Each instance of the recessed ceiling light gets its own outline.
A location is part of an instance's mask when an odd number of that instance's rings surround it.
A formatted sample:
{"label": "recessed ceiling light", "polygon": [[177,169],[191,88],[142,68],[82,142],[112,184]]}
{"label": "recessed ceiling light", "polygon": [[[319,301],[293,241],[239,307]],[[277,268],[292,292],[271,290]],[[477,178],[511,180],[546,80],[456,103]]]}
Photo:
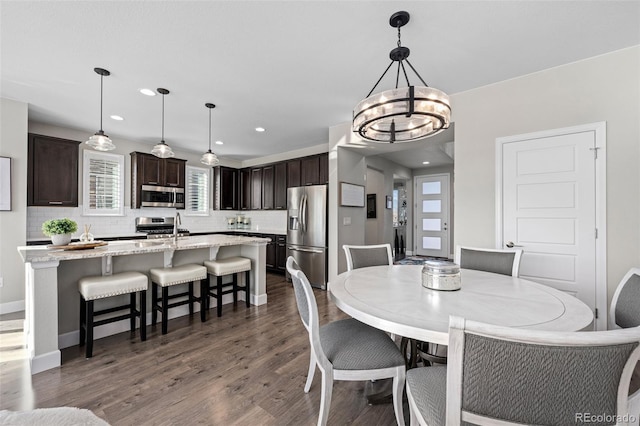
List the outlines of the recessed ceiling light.
{"label": "recessed ceiling light", "polygon": [[217,145],[221,145],[225,144],[223,142],[218,140],[219,141],[215,141],[215,144]]}
{"label": "recessed ceiling light", "polygon": [[424,162],[421,164],[427,165],[431,163],[428,161],[422,161]]}
{"label": "recessed ceiling light", "polygon": [[110,118],[117,121],[122,121],[125,119],[121,116],[117,115],[111,115]]}
{"label": "recessed ceiling light", "polygon": [[256,127],[255,130],[257,132],[265,132],[266,129],[262,127]]}
{"label": "recessed ceiling light", "polygon": [[147,96],[155,96],[156,94],[157,93],[153,90],[145,88],[139,90],[140,92],[141,93]]}

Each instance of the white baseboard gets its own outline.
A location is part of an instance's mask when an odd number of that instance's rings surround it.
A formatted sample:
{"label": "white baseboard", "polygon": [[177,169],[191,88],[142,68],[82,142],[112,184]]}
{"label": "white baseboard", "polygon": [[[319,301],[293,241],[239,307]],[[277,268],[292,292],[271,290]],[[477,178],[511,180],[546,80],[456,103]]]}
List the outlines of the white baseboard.
{"label": "white baseboard", "polygon": [[6,314],[16,312],[24,311],[25,309],[25,301],[23,300],[19,300],[17,301],[2,303],[0,303],[0,314]]}
{"label": "white baseboard", "polygon": [[33,375],[43,371],[58,367],[61,365],[61,355],[60,350],[56,350],[45,354],[36,356],[30,359],[30,366],[31,374]]}
{"label": "white baseboard", "polygon": [[[103,325],[94,328],[94,341],[98,339],[120,333],[126,332],[130,330],[130,323],[128,318],[123,320]],[[70,332],[62,334],[58,336],[58,346],[61,349],[79,345],[79,330],[75,330]],[[169,309],[168,320],[188,315],[189,313],[188,305],[184,305]],[[251,299],[252,304],[258,306],[266,303],[267,298],[266,294],[258,298],[252,294]],[[224,305],[233,302],[233,294],[225,294],[222,300]],[[151,313],[148,312],[146,318],[147,325],[151,325]],[[216,308],[216,299],[211,298],[211,304],[210,309]],[[198,303],[194,303],[194,313],[201,311]],[[244,294],[238,294],[238,300],[244,302]],[[157,327],[160,327],[161,314],[158,314],[158,320]],[[139,327],[139,321],[137,320],[136,327]]]}

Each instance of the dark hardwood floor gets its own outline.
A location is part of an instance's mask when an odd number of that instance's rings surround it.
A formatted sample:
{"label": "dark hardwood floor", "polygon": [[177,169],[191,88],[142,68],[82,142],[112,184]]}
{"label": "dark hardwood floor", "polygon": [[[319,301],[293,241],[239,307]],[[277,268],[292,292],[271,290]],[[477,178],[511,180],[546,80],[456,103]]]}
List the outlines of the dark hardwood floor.
{"label": "dark hardwood floor", "polygon": [[[267,274],[268,305],[246,309],[243,303],[224,305],[222,318],[216,318],[214,309],[207,322],[201,323],[198,315],[170,320],[168,334],[162,337],[159,324],[147,330],[148,340],[140,343],[138,334],[123,333],[95,341],[93,358],[85,360],[83,349],[76,347],[63,349],[63,366],[30,377],[21,340],[21,321],[3,315],[0,331],[0,409],[21,410],[46,407],[71,406],[89,409],[112,425],[287,425],[311,425],[317,423],[320,400],[320,375],[317,371],[309,394],[303,392],[309,357],[308,335],[298,315],[292,287],[279,275]],[[337,381],[334,385],[329,424],[394,425],[395,421],[392,404],[368,406],[364,396],[365,383]],[[346,317],[328,298],[327,292],[315,290],[322,323]]]}

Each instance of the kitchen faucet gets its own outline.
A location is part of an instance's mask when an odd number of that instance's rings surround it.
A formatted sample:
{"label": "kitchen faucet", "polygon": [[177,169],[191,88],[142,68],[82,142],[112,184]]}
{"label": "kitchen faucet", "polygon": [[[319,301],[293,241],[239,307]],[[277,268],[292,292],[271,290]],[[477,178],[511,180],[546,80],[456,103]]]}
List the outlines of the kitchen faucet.
{"label": "kitchen faucet", "polygon": [[178,211],[176,214],[174,220],[173,236],[174,240],[174,244],[177,244],[178,236],[178,226],[181,225],[181,217]]}

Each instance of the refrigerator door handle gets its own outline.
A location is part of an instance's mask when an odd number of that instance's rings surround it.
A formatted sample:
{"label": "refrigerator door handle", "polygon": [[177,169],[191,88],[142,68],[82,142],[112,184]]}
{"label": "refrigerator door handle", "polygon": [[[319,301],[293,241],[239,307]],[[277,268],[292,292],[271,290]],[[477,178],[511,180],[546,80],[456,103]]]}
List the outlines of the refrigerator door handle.
{"label": "refrigerator door handle", "polygon": [[302,222],[302,228],[303,232],[307,232],[307,220],[306,216],[307,210],[307,194],[305,193],[302,198],[301,204],[302,204],[301,210],[300,214]]}
{"label": "refrigerator door handle", "polygon": [[289,250],[294,251],[304,252],[309,253],[318,253],[320,254],[324,252],[322,250],[306,249],[289,247]]}

